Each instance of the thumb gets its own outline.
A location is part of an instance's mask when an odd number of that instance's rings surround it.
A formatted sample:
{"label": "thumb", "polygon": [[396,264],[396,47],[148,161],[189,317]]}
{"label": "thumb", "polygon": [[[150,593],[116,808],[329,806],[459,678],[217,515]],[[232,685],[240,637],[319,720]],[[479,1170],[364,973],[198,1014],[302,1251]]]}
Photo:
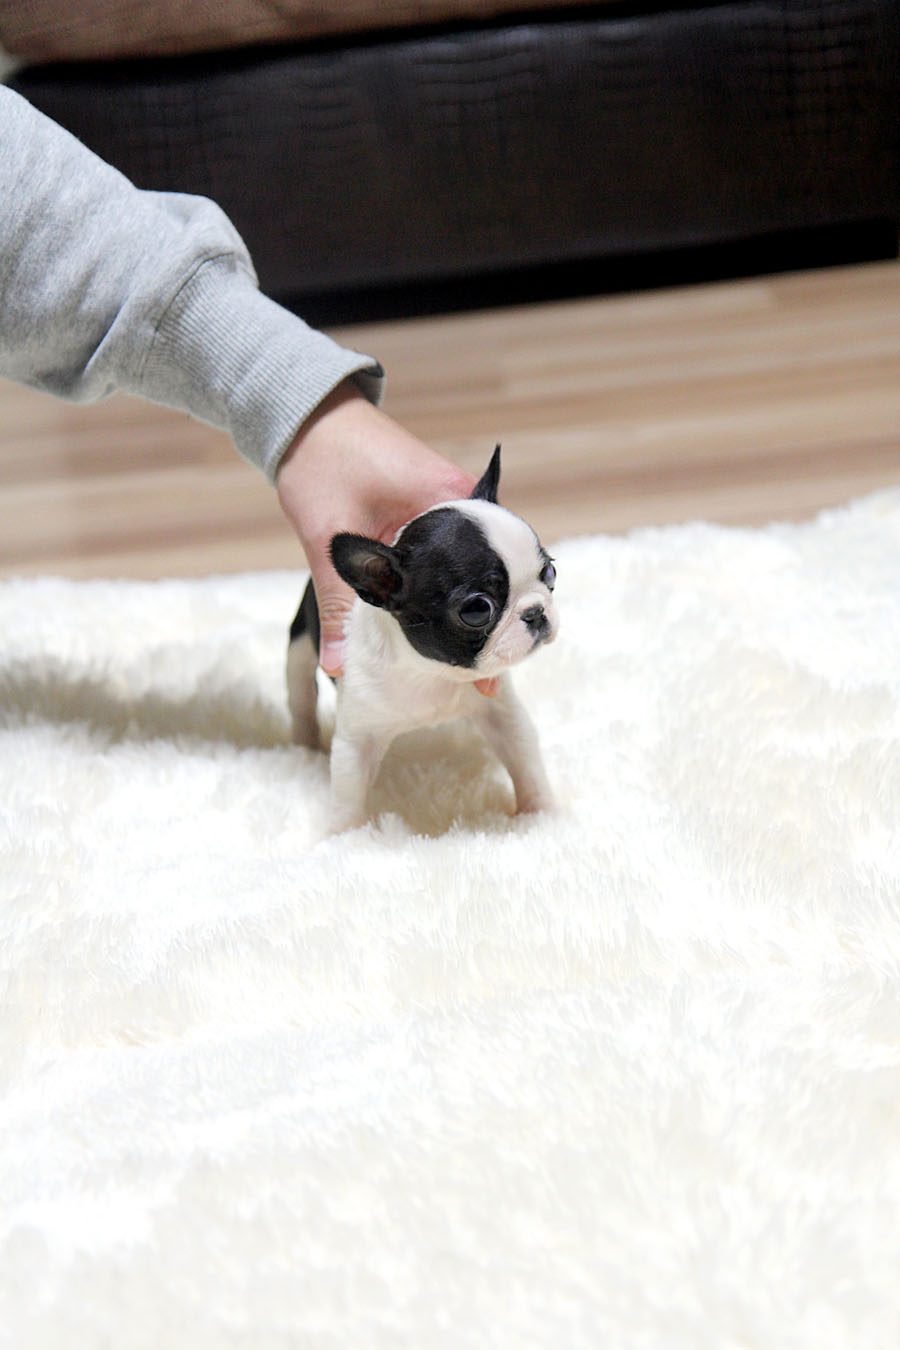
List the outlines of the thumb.
{"label": "thumb", "polygon": [[346,621],[355,600],[354,592],[330,569],[321,579],[313,575],[319,614],[320,627],[319,664],[327,675],[337,677],[343,672],[344,632]]}

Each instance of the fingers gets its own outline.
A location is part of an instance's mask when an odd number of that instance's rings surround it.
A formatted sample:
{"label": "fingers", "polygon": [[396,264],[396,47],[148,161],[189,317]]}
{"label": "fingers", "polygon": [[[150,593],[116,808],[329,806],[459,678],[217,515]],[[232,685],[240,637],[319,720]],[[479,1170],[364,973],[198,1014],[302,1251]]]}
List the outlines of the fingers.
{"label": "fingers", "polygon": [[330,564],[326,562],[327,570],[311,568],[318,603],[320,626],[319,664],[326,674],[335,678],[342,675],[345,625],[355,598],[354,593],[337,576]]}

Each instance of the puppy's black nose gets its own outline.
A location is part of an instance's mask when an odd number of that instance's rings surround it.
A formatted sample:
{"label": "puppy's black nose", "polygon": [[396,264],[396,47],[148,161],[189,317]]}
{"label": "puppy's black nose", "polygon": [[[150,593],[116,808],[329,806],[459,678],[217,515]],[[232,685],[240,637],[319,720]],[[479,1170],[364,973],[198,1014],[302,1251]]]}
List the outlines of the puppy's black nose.
{"label": "puppy's black nose", "polygon": [[521,613],[521,619],[535,636],[540,636],[548,627],[548,621],[543,606],[540,604],[536,604]]}

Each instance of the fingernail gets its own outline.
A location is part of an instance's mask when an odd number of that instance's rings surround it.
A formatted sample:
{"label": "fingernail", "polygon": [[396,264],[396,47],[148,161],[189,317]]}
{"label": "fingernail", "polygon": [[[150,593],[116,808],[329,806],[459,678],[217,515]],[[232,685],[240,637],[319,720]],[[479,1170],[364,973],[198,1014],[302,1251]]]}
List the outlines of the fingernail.
{"label": "fingernail", "polygon": [[343,662],[343,644],[338,642],[328,642],[323,645],[320,651],[320,666],[327,675],[336,676],[341,673]]}

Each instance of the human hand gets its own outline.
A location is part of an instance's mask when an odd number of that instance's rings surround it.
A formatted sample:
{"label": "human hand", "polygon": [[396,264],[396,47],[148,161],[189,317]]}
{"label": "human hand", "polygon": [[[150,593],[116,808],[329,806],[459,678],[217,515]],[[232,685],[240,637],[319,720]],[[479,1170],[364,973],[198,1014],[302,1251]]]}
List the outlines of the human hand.
{"label": "human hand", "polygon": [[349,531],[391,543],[402,525],[414,516],[443,501],[469,497],[476,479],[425,445],[373,405],[348,381],[337,388],[302,426],[276,473],[276,485],[282,509],[296,532],[307,558],[315,587],[321,623],[320,664],[328,675],[339,675],[342,671],[344,622],[356,596],[339,577],[332,566],[328,547],[335,533]]}

